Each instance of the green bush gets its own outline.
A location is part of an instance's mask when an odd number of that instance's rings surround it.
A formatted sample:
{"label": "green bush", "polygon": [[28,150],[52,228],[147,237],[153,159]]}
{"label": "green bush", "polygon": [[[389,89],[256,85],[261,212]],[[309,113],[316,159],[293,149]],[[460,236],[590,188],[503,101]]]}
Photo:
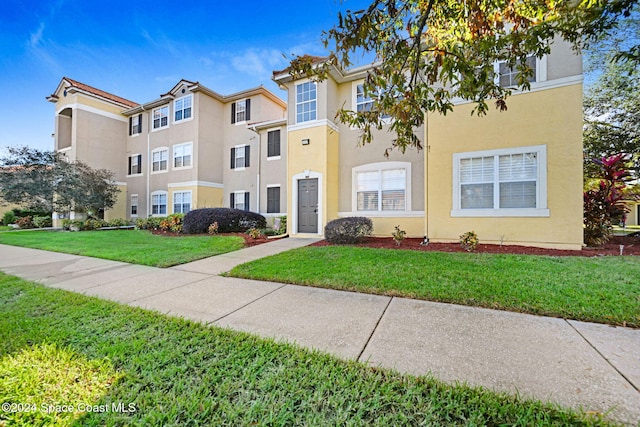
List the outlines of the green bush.
{"label": "green bush", "polygon": [[14,224],[16,219],[16,216],[14,212],[12,211],[8,211],[4,213],[2,223],[6,226],[10,224]]}
{"label": "green bush", "polygon": [[108,221],[107,224],[108,227],[119,227],[126,226],[130,225],[129,221],[125,219],[119,218],[115,218]]}
{"label": "green bush", "polygon": [[326,224],[324,231],[325,235],[325,239],[331,243],[340,244],[346,244],[359,243],[363,238],[371,235],[373,231],[373,225],[371,219],[364,217],[347,217],[333,220]]}
{"label": "green bush", "polygon": [[170,231],[178,233],[182,232],[184,214],[180,213],[172,214],[165,218],[163,218],[159,225],[160,230],[166,231]]}
{"label": "green bush", "polygon": [[229,232],[244,232],[251,228],[266,228],[266,219],[260,214],[248,211],[228,208],[203,208],[190,211],[185,215],[183,225],[183,230],[185,234],[194,234],[207,233],[210,225],[217,221],[218,225],[218,231],[222,233]]}
{"label": "green bush", "polygon": [[162,221],[168,219],[165,217],[150,217],[148,218],[141,218],[137,219],[135,225],[136,229],[143,230],[156,230],[160,229],[160,224],[161,226]]}
{"label": "green bush", "polygon": [[34,217],[33,218],[33,222],[36,228],[52,227],[52,220],[50,216],[36,216]]}
{"label": "green bush", "polygon": [[469,252],[473,252],[476,251],[479,241],[477,234],[473,231],[465,233],[461,235],[459,241],[462,248]]}

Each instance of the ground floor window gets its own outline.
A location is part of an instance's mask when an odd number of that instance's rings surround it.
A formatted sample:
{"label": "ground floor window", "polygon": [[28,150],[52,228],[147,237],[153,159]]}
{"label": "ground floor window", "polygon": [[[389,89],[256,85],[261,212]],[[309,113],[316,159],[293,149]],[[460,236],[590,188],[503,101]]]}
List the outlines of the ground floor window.
{"label": "ground floor window", "polygon": [[388,163],[378,163],[360,166],[353,169],[353,177],[355,200],[355,211],[406,211],[408,208],[407,198],[408,188],[408,179],[410,179],[410,164],[403,162],[390,162]]}
{"label": "ground floor window", "polygon": [[138,216],[138,194],[132,194],[130,200],[130,206],[131,206],[130,210],[130,214],[133,218],[134,217]]}
{"label": "ground floor window", "polygon": [[281,213],[280,206],[280,186],[267,187],[267,213]]}
{"label": "ground floor window", "polygon": [[152,215],[156,215],[161,216],[167,215],[167,192],[154,192],[151,197],[152,199]]}
{"label": "ground floor window", "polygon": [[173,192],[173,213],[180,213],[187,214],[191,209],[191,203],[192,195],[191,191],[185,191],[183,192]]}
{"label": "ground floor window", "polygon": [[230,207],[235,209],[244,210],[249,210],[249,198],[250,193],[242,191],[238,191],[230,193]]}

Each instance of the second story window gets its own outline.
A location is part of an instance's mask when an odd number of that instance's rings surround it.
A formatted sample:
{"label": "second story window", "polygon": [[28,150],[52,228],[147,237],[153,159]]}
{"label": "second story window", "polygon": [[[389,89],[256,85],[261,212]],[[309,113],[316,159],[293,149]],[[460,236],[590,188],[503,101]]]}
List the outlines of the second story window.
{"label": "second story window", "polygon": [[173,167],[176,168],[188,167],[192,166],[192,143],[186,143],[173,146]]}
{"label": "second story window", "polygon": [[[511,68],[504,62],[498,62],[496,66],[496,71],[498,75],[499,83],[500,87],[514,87],[518,86],[518,67]],[[525,64],[529,69],[533,70],[533,74],[526,79],[531,83],[537,81],[537,59],[534,55],[527,57]]]}
{"label": "second story window", "polygon": [[129,156],[128,161],[128,175],[134,175],[141,174],[142,172],[141,166],[142,162],[142,155],[137,155]]}
{"label": "second story window", "polygon": [[192,94],[184,97],[174,100],[174,121],[177,122],[188,119],[192,117],[192,106],[193,98]]}
{"label": "second story window", "polygon": [[317,116],[317,91],[315,82],[307,82],[296,85],[296,123],[300,123],[308,121],[316,120]]}
{"label": "second story window", "polygon": [[153,110],[153,128],[154,130],[163,128],[168,126],[169,106],[163,106]]}
{"label": "second story window", "polygon": [[251,110],[251,99],[245,99],[243,100],[237,101],[232,104],[232,113],[231,122],[232,124],[237,123],[245,122],[250,120]]}
{"label": "second story window", "polygon": [[166,171],[168,168],[168,149],[161,149],[156,151],[152,152],[152,172]]}
{"label": "second story window", "polygon": [[250,166],[250,145],[245,145],[243,146],[237,146],[231,149],[231,169],[242,169]]}
{"label": "second story window", "polygon": [[280,130],[276,130],[274,131],[269,131],[267,135],[268,135],[268,147],[267,157],[276,157],[281,155],[280,146]]}
{"label": "second story window", "polygon": [[365,94],[364,85],[359,83],[356,88],[356,112],[370,111],[373,105],[373,99],[369,95]]}

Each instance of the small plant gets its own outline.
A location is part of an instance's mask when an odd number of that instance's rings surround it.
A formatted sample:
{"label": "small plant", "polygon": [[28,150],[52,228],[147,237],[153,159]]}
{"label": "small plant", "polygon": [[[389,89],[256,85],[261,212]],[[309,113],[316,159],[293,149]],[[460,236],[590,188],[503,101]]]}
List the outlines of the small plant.
{"label": "small plant", "polygon": [[214,235],[218,234],[219,230],[219,227],[217,222],[213,222],[208,228],[208,234],[213,235]]}
{"label": "small plant", "polygon": [[280,226],[278,230],[277,231],[279,235],[282,235],[286,234],[287,230],[287,216],[281,216],[280,218],[279,216],[280,222]]}
{"label": "small plant", "polygon": [[395,241],[396,245],[396,246],[400,246],[406,235],[406,231],[402,230],[401,230],[399,225],[397,225],[396,227],[395,225],[395,230],[392,234],[393,240]]}
{"label": "small plant", "polygon": [[461,235],[459,241],[462,248],[469,252],[473,252],[476,251],[479,241],[477,234],[473,231],[465,233]]}
{"label": "small plant", "polygon": [[52,220],[50,216],[36,216],[34,217],[33,218],[33,222],[36,228],[52,227]]}
{"label": "small plant", "polygon": [[35,228],[35,224],[34,224],[31,216],[24,216],[26,217],[16,218],[15,223],[22,229],[28,229]]}
{"label": "small plant", "polygon": [[3,222],[4,225],[7,226],[10,224],[14,224],[16,219],[16,216],[14,212],[12,211],[8,211],[4,213],[2,222]]}
{"label": "small plant", "polygon": [[110,220],[109,220],[107,224],[110,227],[120,227],[129,225],[128,221],[124,219],[120,218],[115,218]]}
{"label": "small plant", "polygon": [[247,232],[248,235],[253,239],[257,239],[261,237],[262,233],[260,229],[254,228],[250,228]]}

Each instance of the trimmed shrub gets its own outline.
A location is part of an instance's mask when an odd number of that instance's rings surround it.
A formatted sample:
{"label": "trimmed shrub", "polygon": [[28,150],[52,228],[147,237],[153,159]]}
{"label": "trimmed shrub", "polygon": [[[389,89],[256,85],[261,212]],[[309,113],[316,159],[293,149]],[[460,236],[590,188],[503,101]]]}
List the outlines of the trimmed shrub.
{"label": "trimmed shrub", "polygon": [[347,217],[333,220],[326,224],[325,229],[324,228],[325,239],[331,243],[338,244],[346,244],[359,243],[363,238],[371,235],[373,231],[373,225],[371,219],[364,217]]}
{"label": "trimmed shrub", "polygon": [[108,221],[107,224],[108,227],[120,227],[127,226],[129,225],[129,221],[125,219],[119,218],[115,218]]}
{"label": "trimmed shrub", "polygon": [[14,212],[12,211],[8,211],[4,213],[2,222],[3,222],[4,225],[7,226],[10,224],[14,224],[16,219],[16,216]]}
{"label": "trimmed shrub", "polygon": [[52,220],[50,216],[36,216],[33,218],[33,222],[36,228],[52,227]]}
{"label": "trimmed shrub", "polygon": [[147,218],[141,218],[137,219],[135,223],[136,229],[143,230],[158,230],[162,221],[167,219],[165,217],[151,217]]}
{"label": "trimmed shrub", "polygon": [[210,225],[217,221],[218,225],[218,232],[222,233],[227,232],[243,232],[251,228],[266,228],[266,219],[260,214],[248,211],[228,208],[204,208],[193,210],[186,214],[183,220],[183,233],[188,234],[196,234],[207,233]]}
{"label": "trimmed shrub", "polygon": [[162,220],[159,225],[160,230],[165,231],[170,231],[178,233],[182,231],[184,214],[180,213],[176,213],[170,215]]}

